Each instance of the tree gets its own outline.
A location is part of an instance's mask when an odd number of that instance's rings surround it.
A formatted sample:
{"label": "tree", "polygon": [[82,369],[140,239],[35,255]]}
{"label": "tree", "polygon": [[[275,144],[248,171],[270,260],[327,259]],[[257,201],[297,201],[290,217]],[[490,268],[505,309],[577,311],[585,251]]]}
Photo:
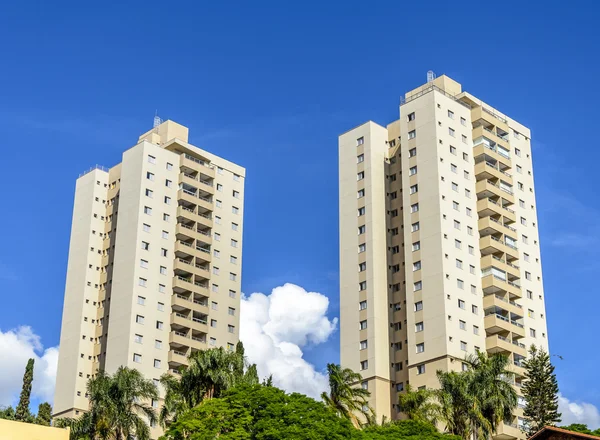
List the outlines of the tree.
{"label": "tree", "polygon": [[292,440],[322,440],[363,439],[362,432],[353,428],[352,424],[346,419],[338,417],[335,411],[327,407],[322,403],[301,394],[287,394],[274,386],[255,385],[251,386],[242,384],[223,393],[221,397],[204,401],[171,424],[165,433],[163,440],[199,440],[219,438],[221,440],[277,440],[281,439]]}
{"label": "tree", "polygon": [[544,427],[548,425],[553,426],[561,421],[561,415],[558,410],[558,386],[556,377],[554,373],[554,366],[551,364],[549,355],[543,350],[538,350],[533,344],[529,351],[529,356],[523,363],[525,370],[525,380],[522,389],[523,395],[526,401],[526,405],[524,411],[524,416],[527,421],[528,430],[528,434],[531,435]]}
{"label": "tree", "polygon": [[329,379],[329,394],[323,392],[321,396],[325,404],[336,411],[339,416],[350,419],[356,428],[360,425],[357,415],[358,412],[364,412],[364,406],[367,405],[367,399],[370,395],[369,391],[359,386],[362,376],[348,368],[343,368],[339,365],[333,364],[328,364],[327,367]]}
{"label": "tree", "polygon": [[439,416],[439,405],[434,400],[435,398],[435,394],[433,390],[425,389],[421,389],[414,391],[410,385],[407,385],[404,393],[399,394],[398,399],[398,410],[406,415],[409,420],[414,420],[429,423],[435,425]]}
{"label": "tree", "polygon": [[498,426],[503,422],[510,423],[513,418],[513,412],[518,403],[517,394],[512,386],[513,374],[508,370],[509,358],[498,354],[490,356],[483,352],[478,352],[467,357],[466,362],[472,374],[470,388],[470,392],[476,397],[482,414],[489,424],[491,431],[485,433],[487,437],[496,432]]}
{"label": "tree", "polygon": [[35,423],[39,425],[50,426],[52,418],[52,408],[50,404],[46,402],[39,404],[38,409],[37,415],[35,419]]}
{"label": "tree", "polygon": [[0,407],[0,419],[13,420],[15,420],[15,411],[13,407],[11,406],[7,406],[9,407]]}
{"label": "tree", "polygon": [[585,424],[570,424],[572,425],[565,426],[561,426],[560,428],[572,431],[591,435],[600,436],[600,428],[593,431],[589,429],[587,425]]}
{"label": "tree", "polygon": [[436,440],[440,439],[447,440],[460,440],[460,437],[452,435],[444,434],[439,433],[434,426],[426,422],[414,420],[404,420],[400,421],[395,421],[379,426],[371,426],[363,429],[364,438],[371,440]]}
{"label": "tree", "polygon": [[28,360],[23,378],[23,383],[19,401],[18,405],[16,409],[15,420],[22,421],[26,421],[30,417],[30,413],[29,408],[32,384],[33,379],[34,363],[34,359],[32,358]]}
{"label": "tree", "polygon": [[156,420],[156,415],[152,407],[145,402],[158,398],[157,388],[151,380],[145,379],[139,371],[125,367],[120,367],[113,376],[101,371],[94,377],[88,381],[87,388],[90,404],[90,410],[79,418],[73,419],[61,419],[57,422],[57,426],[71,428],[71,440],[78,440],[82,438],[94,440],[101,439],[128,440],[134,437],[140,440],[150,440],[150,430],[146,420],[153,424]]}

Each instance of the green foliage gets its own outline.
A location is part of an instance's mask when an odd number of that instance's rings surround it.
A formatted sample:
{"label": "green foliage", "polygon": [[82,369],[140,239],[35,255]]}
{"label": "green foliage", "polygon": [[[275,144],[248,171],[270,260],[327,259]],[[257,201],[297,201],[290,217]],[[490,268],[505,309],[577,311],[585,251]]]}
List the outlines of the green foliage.
{"label": "green foliage", "polygon": [[0,419],[13,420],[15,420],[15,411],[13,407],[11,406],[7,406],[9,407],[0,407]]}
{"label": "green foliage", "polygon": [[340,416],[352,421],[354,427],[359,427],[360,423],[356,414],[363,411],[363,407],[367,404],[367,399],[370,395],[369,391],[360,387],[360,383],[362,376],[348,368],[343,368],[339,365],[333,364],[328,364],[327,367],[329,379],[329,386],[330,390],[329,394],[325,392],[321,395],[323,402]]}
{"label": "green foliage", "polygon": [[90,439],[105,439],[126,440],[134,437],[140,440],[150,440],[150,429],[145,420],[152,422],[156,421],[156,415],[153,409],[145,402],[158,398],[157,388],[151,380],[146,380],[138,370],[121,367],[112,376],[101,371],[93,378],[88,381],[87,387],[90,403],[90,410],[80,417],[75,419],[63,419],[57,420],[56,426],[71,428],[71,440]]}
{"label": "green foliage", "polygon": [[32,384],[33,379],[34,365],[34,359],[32,358],[28,360],[28,361],[23,378],[23,383],[19,401],[18,405],[16,409],[15,420],[21,421],[25,421],[30,418],[30,413],[29,408]]}
{"label": "green foliage", "polygon": [[181,377],[178,379],[167,373],[161,377],[161,383],[165,389],[165,403],[159,415],[160,422],[163,427],[176,420],[182,415],[205,400],[220,397],[222,393],[234,386],[243,384],[252,385],[257,384],[259,381],[255,365],[248,365],[244,355],[245,351],[242,343],[239,341],[234,352],[227,351],[223,347],[197,351],[188,357],[189,366],[181,369]]}
{"label": "green foliage", "polygon": [[399,394],[398,399],[398,410],[406,415],[407,419],[434,424],[435,424],[439,416],[440,407],[435,400],[435,393],[433,390],[425,389],[421,389],[414,391],[410,385],[407,385],[404,393]]}
{"label": "green foliage", "polygon": [[389,439],[400,440],[434,440],[438,439],[451,440],[460,440],[460,436],[439,433],[434,426],[426,422],[414,420],[404,420],[402,421],[396,421],[379,426],[366,427],[363,431],[363,438],[371,440],[385,440]]}
{"label": "green foliage", "polygon": [[447,431],[464,439],[475,438],[490,438],[502,421],[511,421],[512,413],[517,405],[517,395],[511,385],[512,374],[507,370],[509,359],[501,355],[488,356],[484,353],[479,352],[465,359],[469,369],[461,372],[446,372],[438,371],[437,376],[440,383],[440,389],[435,391],[440,405],[439,419],[445,424]]}
{"label": "green foliage", "polygon": [[35,419],[35,423],[39,425],[50,426],[52,418],[52,408],[50,404],[46,402],[39,404],[38,409],[37,415]]}
{"label": "green foliage", "polygon": [[599,436],[600,438],[600,428],[593,431],[589,429],[587,425],[585,424],[570,424],[572,425],[565,426],[561,426],[560,428],[576,432],[592,435]]}
{"label": "green foliage", "polygon": [[322,403],[300,394],[287,394],[276,387],[260,385],[251,386],[242,384],[224,393],[221,398],[207,400],[191,410],[170,425],[163,438],[167,440],[207,440],[217,438],[221,440],[277,440],[281,439],[296,440],[321,440],[364,439],[360,430],[355,430],[348,420],[338,417],[335,411],[328,408]]}
{"label": "green foliage", "polygon": [[522,390],[526,403],[524,414],[528,424],[529,430],[528,434],[531,435],[548,425],[554,426],[561,421],[561,415],[558,410],[558,386],[554,370],[554,366],[551,364],[549,355],[545,351],[536,349],[536,347],[532,345],[529,351],[529,357],[524,361],[525,375],[525,381]]}

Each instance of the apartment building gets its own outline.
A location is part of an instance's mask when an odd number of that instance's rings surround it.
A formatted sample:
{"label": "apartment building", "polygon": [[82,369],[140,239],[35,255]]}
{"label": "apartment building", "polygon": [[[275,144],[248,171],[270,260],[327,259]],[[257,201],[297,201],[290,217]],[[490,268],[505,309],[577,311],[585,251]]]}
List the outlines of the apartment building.
{"label": "apartment building", "polygon": [[[135,368],[156,382],[166,372],[178,373],[178,367],[186,364],[186,356],[198,350],[220,346],[233,349],[238,340],[242,253],[243,211],[245,169],[188,143],[188,128],[171,121],[155,121],[155,127],[139,137],[137,144],[123,153],[121,163],[109,169],[97,167],[78,177],[76,185],[54,404],[55,417],[75,417],[88,409],[86,383],[99,369],[111,373],[121,366]],[[160,431],[155,427],[152,438],[157,438]],[[160,401],[151,403],[158,408]]]}
{"label": "apartment building", "polygon": [[[521,364],[531,343],[548,350],[537,218],[529,129],[462,89],[460,84],[446,76],[432,78],[426,84],[405,94],[400,104],[400,118],[385,127],[369,121],[341,135],[339,141],[341,364],[361,373],[364,379],[362,386],[371,392],[370,404],[379,416],[399,417],[396,404],[399,395],[409,383],[414,389],[438,387],[436,371],[462,370],[465,356],[478,350],[503,354],[510,357],[516,391],[520,392],[524,371]],[[519,396],[519,405],[512,423],[501,426],[497,434],[500,439],[524,439],[521,431],[523,398]]]}

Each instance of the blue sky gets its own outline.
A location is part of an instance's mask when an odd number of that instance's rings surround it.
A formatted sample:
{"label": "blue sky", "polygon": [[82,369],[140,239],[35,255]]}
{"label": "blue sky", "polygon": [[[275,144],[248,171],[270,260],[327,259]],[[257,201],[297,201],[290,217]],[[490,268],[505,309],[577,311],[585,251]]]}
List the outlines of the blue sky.
{"label": "blue sky", "polygon": [[[398,117],[399,95],[425,82],[427,69],[446,74],[463,84],[463,88],[531,128],[551,351],[565,358],[556,362],[561,391],[571,399],[600,405],[600,386],[595,369],[600,359],[596,349],[597,311],[600,307],[596,277],[600,269],[600,206],[592,130],[597,127],[599,89],[595,82],[600,72],[598,19],[600,4],[592,1],[560,2],[352,2],[119,2],[32,2],[24,0],[0,5],[0,37],[4,43],[0,76],[0,123],[2,139],[3,214],[0,218],[0,331],[30,324],[45,346],[58,345],[74,185],[78,174],[96,163],[112,166],[151,124],[154,112],[190,127],[190,142],[247,167],[243,291],[268,293],[275,287],[289,281],[330,297],[329,317],[338,316],[337,135],[369,119],[385,124]],[[305,356],[319,368],[338,359],[337,332],[325,343],[305,350]]]}

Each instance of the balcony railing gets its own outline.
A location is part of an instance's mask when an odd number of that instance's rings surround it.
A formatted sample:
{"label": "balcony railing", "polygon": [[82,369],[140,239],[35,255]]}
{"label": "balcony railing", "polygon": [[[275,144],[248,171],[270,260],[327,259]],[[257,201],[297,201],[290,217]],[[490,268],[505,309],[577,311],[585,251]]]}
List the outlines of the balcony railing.
{"label": "balcony railing", "polygon": [[192,317],[192,321],[206,325],[207,324],[207,320],[202,320],[204,319],[194,317],[193,319]]}
{"label": "balcony railing", "polygon": [[448,93],[435,85],[431,84],[424,89],[418,92],[407,97],[401,96],[400,99],[400,104],[401,106],[430,92],[435,90],[439,92],[452,99],[458,103],[469,109],[471,109],[470,105],[456,98],[455,96]]}
{"label": "balcony railing", "polygon": [[188,338],[189,338],[185,333],[177,331],[174,331],[174,334],[181,337]]}
{"label": "balcony railing", "polygon": [[495,118],[505,123],[507,123],[507,120],[504,118],[498,115],[494,112],[482,106],[483,107],[481,107],[483,111],[489,114]]}
{"label": "balcony railing", "polygon": [[495,166],[495,165],[491,163],[486,160],[485,163],[488,166],[508,177],[511,177],[512,179],[512,175],[506,172],[501,170]]}
{"label": "balcony railing", "polygon": [[174,354],[182,356],[187,356],[185,352],[183,352],[176,350],[172,350]]}
{"label": "balcony railing", "polygon": [[490,198],[487,198],[488,202],[500,207],[501,208],[506,210],[514,214],[515,212],[515,211],[509,208],[503,206],[496,202]]}
{"label": "balcony railing", "polygon": [[184,157],[194,162],[211,169],[214,169],[214,165],[209,164],[206,162],[200,159],[194,157],[186,153],[184,153]]}

